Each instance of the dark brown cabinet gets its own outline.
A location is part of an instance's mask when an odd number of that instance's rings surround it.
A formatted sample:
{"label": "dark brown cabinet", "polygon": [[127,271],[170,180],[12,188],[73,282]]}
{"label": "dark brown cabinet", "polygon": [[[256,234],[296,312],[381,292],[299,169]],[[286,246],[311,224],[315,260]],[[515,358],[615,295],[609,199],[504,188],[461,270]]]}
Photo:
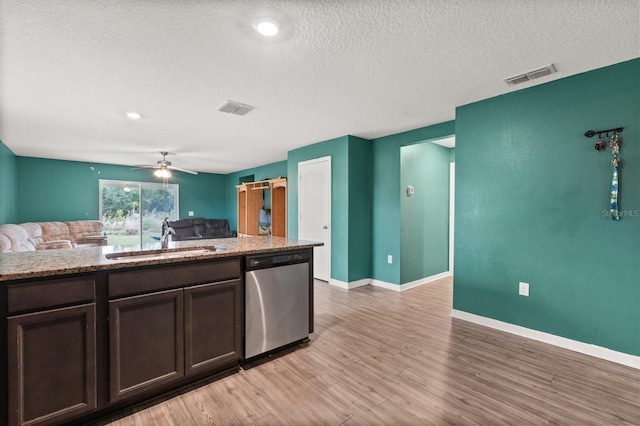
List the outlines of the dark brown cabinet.
{"label": "dark brown cabinet", "polygon": [[123,298],[109,301],[110,381],[110,398],[112,402],[153,388],[184,376],[183,347],[183,290],[179,289]]}
{"label": "dark brown cabinet", "polygon": [[235,259],[186,265],[159,267],[113,273],[109,275],[109,364],[110,402],[114,402],[149,391],[191,375],[214,373],[235,364],[242,358],[243,290],[240,260]]}
{"label": "dark brown cabinet", "polygon": [[0,363],[0,425],[17,426],[35,426],[90,423],[115,411],[130,407],[198,382],[237,371],[243,354],[244,306],[244,282],[243,259],[241,255],[228,255],[217,258],[140,264],[121,263],[108,270],[91,270],[75,273],[68,271],[56,276],[29,277],[4,280],[0,276],[0,344]]}
{"label": "dark brown cabinet", "polygon": [[95,303],[79,305],[7,317],[8,343],[8,400],[9,410],[8,421],[9,425],[41,425],[58,423],[96,408],[96,351],[95,328]]}
{"label": "dark brown cabinet", "polygon": [[193,374],[208,370],[234,362],[242,357],[242,322],[243,288],[241,280],[231,280],[222,282],[189,287],[184,289],[185,313],[185,375]]}

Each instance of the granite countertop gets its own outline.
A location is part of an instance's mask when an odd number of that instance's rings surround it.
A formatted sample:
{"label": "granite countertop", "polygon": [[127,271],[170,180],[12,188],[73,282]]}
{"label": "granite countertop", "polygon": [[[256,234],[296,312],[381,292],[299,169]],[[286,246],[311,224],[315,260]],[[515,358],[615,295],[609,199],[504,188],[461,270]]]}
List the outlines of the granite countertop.
{"label": "granite countertop", "polygon": [[[127,253],[132,254],[144,251],[160,251],[161,247],[159,242],[144,245],[89,247],[82,247],[74,249],[59,249],[12,253],[0,253],[0,281],[39,277],[117,269],[125,267],[177,263],[187,260],[221,258],[302,249],[323,245],[314,242],[275,237],[258,237],[179,241],[170,243],[168,248],[162,252],[172,252],[172,257],[162,258],[138,258],[134,256],[108,260],[107,255],[115,253]],[[210,248],[215,246],[223,249],[219,251],[191,252],[187,250],[199,248]],[[185,251],[184,255],[173,257],[173,252]]]}

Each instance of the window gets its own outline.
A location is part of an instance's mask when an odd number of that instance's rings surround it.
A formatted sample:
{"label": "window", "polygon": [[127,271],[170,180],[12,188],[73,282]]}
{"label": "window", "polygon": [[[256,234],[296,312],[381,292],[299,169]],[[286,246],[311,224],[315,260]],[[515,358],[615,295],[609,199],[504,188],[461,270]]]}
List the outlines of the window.
{"label": "window", "polygon": [[164,219],[174,220],[178,219],[178,199],[179,185],[175,184],[166,185],[153,183],[104,180],[100,180],[100,215],[103,225],[103,229],[107,233],[109,244],[114,245],[142,245],[152,243],[159,239],[161,235],[161,227]]}

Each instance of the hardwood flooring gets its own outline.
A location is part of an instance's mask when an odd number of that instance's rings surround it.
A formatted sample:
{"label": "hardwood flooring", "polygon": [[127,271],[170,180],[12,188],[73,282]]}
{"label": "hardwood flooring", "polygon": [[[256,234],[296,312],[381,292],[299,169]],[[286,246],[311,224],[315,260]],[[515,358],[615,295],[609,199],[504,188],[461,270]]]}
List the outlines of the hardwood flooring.
{"label": "hardwood flooring", "polygon": [[609,425],[614,424],[640,425],[640,371],[549,345],[451,318],[452,282],[450,278],[400,293],[370,286],[345,291],[316,280],[315,307],[315,331],[309,342],[263,363],[242,369],[239,373],[173,397],[154,406],[129,412],[127,416],[110,420],[113,426],[138,425],[412,425],[477,424],[488,425],[511,424]]}

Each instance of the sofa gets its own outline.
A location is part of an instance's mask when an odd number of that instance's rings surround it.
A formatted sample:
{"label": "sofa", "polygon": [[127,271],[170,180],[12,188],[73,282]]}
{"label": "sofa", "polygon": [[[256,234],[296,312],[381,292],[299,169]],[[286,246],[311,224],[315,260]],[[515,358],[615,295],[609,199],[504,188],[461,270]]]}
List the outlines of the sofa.
{"label": "sofa", "polygon": [[107,237],[103,235],[101,222],[93,220],[82,220],[78,221],[58,222],[31,222],[19,224],[6,224],[0,225],[0,252],[18,252],[79,247],[84,246],[101,246],[107,244]]}
{"label": "sofa", "polygon": [[214,219],[194,218],[192,219],[182,219],[174,221],[168,221],[168,225],[176,232],[172,236],[172,241],[205,239],[226,238],[237,237],[237,232],[230,230],[228,220],[226,219]]}

